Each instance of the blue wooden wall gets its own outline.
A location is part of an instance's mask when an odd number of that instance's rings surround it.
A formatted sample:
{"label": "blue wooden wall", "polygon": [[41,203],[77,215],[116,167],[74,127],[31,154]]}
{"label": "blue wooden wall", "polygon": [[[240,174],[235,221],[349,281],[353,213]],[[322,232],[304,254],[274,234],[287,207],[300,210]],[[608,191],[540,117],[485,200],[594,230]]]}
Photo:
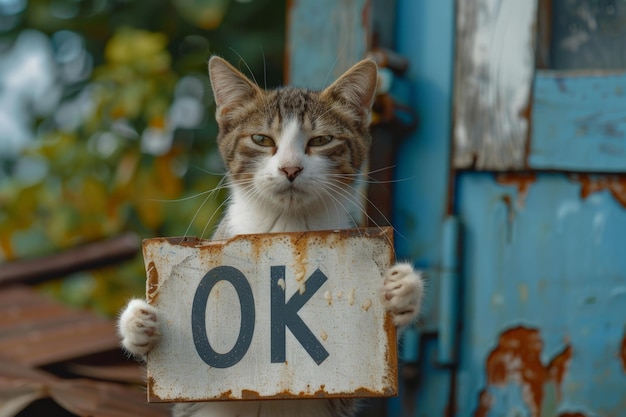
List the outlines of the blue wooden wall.
{"label": "blue wooden wall", "polygon": [[[411,260],[428,274],[424,312],[418,325],[406,332],[399,348],[404,364],[400,370],[401,396],[387,401],[387,416],[474,416],[575,417],[626,416],[626,123],[626,87],[624,72],[577,74],[533,70],[527,112],[516,116],[530,127],[528,137],[515,142],[523,147],[512,151],[523,156],[515,165],[495,164],[492,172],[483,172],[470,164],[454,169],[453,96],[466,85],[454,80],[458,42],[456,30],[459,1],[464,3],[464,10],[482,15],[486,3],[499,31],[509,36],[507,42],[491,39],[493,44],[534,48],[531,42],[515,42],[516,31],[509,31],[497,12],[499,5],[515,6],[518,0],[396,0],[395,49],[410,62],[408,73],[395,79],[392,91],[396,100],[409,105],[420,117],[419,129],[399,145],[396,158],[393,222],[397,229],[396,246],[398,257]],[[292,81],[299,85],[318,86],[348,65],[345,56],[367,50],[367,16],[370,1],[353,2],[309,1],[292,2],[288,62]],[[354,35],[343,41],[348,32],[329,27],[328,38],[317,39],[315,30],[299,33],[295,18],[321,27],[341,15]],[[488,117],[497,126],[498,108],[493,107]],[[465,120],[468,135],[473,135],[471,118]],[[349,20],[345,7],[353,7]],[[471,77],[457,77],[471,83]]]}
{"label": "blue wooden wall", "polygon": [[624,204],[616,199],[608,188],[582,195],[587,178],[557,173],[538,174],[516,182],[511,177],[484,173],[463,173],[459,178],[457,209],[464,226],[464,267],[463,326],[458,385],[458,416],[485,415],[506,415],[517,410],[522,415],[547,417],[570,413],[580,413],[586,416],[626,415],[626,372],[623,348],[626,317],[626,213]]}
{"label": "blue wooden wall", "polygon": [[626,171],[626,73],[594,74],[578,74],[574,76],[565,76],[559,71],[539,71],[535,77],[534,90],[534,104],[532,112],[532,138],[528,163],[533,169],[557,169],[575,171],[620,172]]}

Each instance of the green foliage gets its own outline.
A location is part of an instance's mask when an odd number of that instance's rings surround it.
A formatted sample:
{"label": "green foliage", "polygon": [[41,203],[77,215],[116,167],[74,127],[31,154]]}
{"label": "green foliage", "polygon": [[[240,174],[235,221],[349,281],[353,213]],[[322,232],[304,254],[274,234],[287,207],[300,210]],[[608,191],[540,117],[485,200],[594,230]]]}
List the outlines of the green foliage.
{"label": "green foliage", "polygon": [[[94,67],[89,78],[64,85],[58,108],[65,106],[81,116],[69,127],[58,122],[57,113],[34,118],[35,140],[14,160],[4,162],[10,173],[24,168],[29,174],[26,178],[15,175],[0,180],[0,259],[11,260],[49,254],[87,242],[113,236],[132,229],[143,237],[181,235],[209,236],[224,196],[222,192],[206,193],[218,185],[221,176],[211,173],[219,170],[214,140],[217,129],[212,115],[214,108],[205,70],[207,58],[215,52],[237,63],[236,55],[242,56],[258,78],[264,79],[264,70],[274,75],[268,85],[278,84],[281,72],[284,25],[284,6],[283,1],[175,0],[128,1],[32,0],[19,16],[20,22],[2,36],[10,41],[26,28],[34,28],[47,34],[54,40],[59,31],[71,31],[80,35],[86,50],[93,59]],[[43,285],[43,289],[74,305],[89,306],[107,314],[114,314],[129,297],[143,294],[145,278],[142,260],[140,256],[130,262],[80,274]]]}

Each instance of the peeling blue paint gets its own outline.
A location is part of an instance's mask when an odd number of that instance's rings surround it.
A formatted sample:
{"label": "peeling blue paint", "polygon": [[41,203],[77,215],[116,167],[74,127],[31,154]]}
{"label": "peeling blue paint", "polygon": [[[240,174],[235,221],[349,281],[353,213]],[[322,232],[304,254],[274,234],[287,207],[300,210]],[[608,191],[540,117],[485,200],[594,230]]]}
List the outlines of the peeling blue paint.
{"label": "peeling blue paint", "polygon": [[[556,399],[556,408],[561,412],[583,409],[593,411],[587,415],[623,415],[626,395],[626,373],[620,365],[619,353],[626,323],[626,211],[607,190],[599,191],[585,199],[581,199],[581,184],[562,174],[539,174],[527,193],[524,207],[515,209],[515,215],[511,218],[501,196],[508,195],[514,202],[519,192],[515,187],[499,184],[492,174],[466,173],[459,177],[457,202],[459,216],[464,222],[465,241],[464,264],[465,299],[460,373],[464,375],[457,402],[466,405],[457,415],[470,417],[477,408],[480,390],[487,386],[485,362],[504,330],[523,324],[539,329],[543,341],[542,362],[546,363],[567,343],[572,346],[573,354],[561,387],[561,397]],[[493,392],[494,401],[487,416],[510,415],[517,401],[508,390]],[[519,287],[527,288],[527,298],[520,297]],[[597,216],[602,217],[605,227],[598,227]],[[556,414],[541,414],[545,417]]]}

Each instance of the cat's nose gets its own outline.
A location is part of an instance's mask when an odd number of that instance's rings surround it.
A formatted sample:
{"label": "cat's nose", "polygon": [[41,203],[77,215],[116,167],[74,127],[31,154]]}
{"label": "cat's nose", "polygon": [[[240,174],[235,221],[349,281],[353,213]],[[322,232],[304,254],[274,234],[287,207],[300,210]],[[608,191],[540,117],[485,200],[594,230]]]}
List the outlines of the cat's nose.
{"label": "cat's nose", "polygon": [[291,182],[293,182],[298,175],[302,172],[303,168],[301,167],[284,167],[279,169],[286,175],[287,179]]}

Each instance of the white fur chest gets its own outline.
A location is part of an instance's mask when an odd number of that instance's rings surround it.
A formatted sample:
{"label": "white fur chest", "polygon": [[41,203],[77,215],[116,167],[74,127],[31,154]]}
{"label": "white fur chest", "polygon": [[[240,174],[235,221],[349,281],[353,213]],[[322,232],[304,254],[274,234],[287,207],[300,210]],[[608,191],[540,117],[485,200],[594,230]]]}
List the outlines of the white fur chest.
{"label": "white fur chest", "polygon": [[241,234],[250,234],[284,232],[346,229],[354,226],[348,213],[341,206],[337,207],[332,204],[325,205],[321,204],[299,210],[297,214],[290,210],[283,210],[260,203],[256,204],[248,197],[243,195],[235,189],[232,193],[232,202],[224,219],[224,223],[220,226],[224,228],[226,236],[230,237]]}

